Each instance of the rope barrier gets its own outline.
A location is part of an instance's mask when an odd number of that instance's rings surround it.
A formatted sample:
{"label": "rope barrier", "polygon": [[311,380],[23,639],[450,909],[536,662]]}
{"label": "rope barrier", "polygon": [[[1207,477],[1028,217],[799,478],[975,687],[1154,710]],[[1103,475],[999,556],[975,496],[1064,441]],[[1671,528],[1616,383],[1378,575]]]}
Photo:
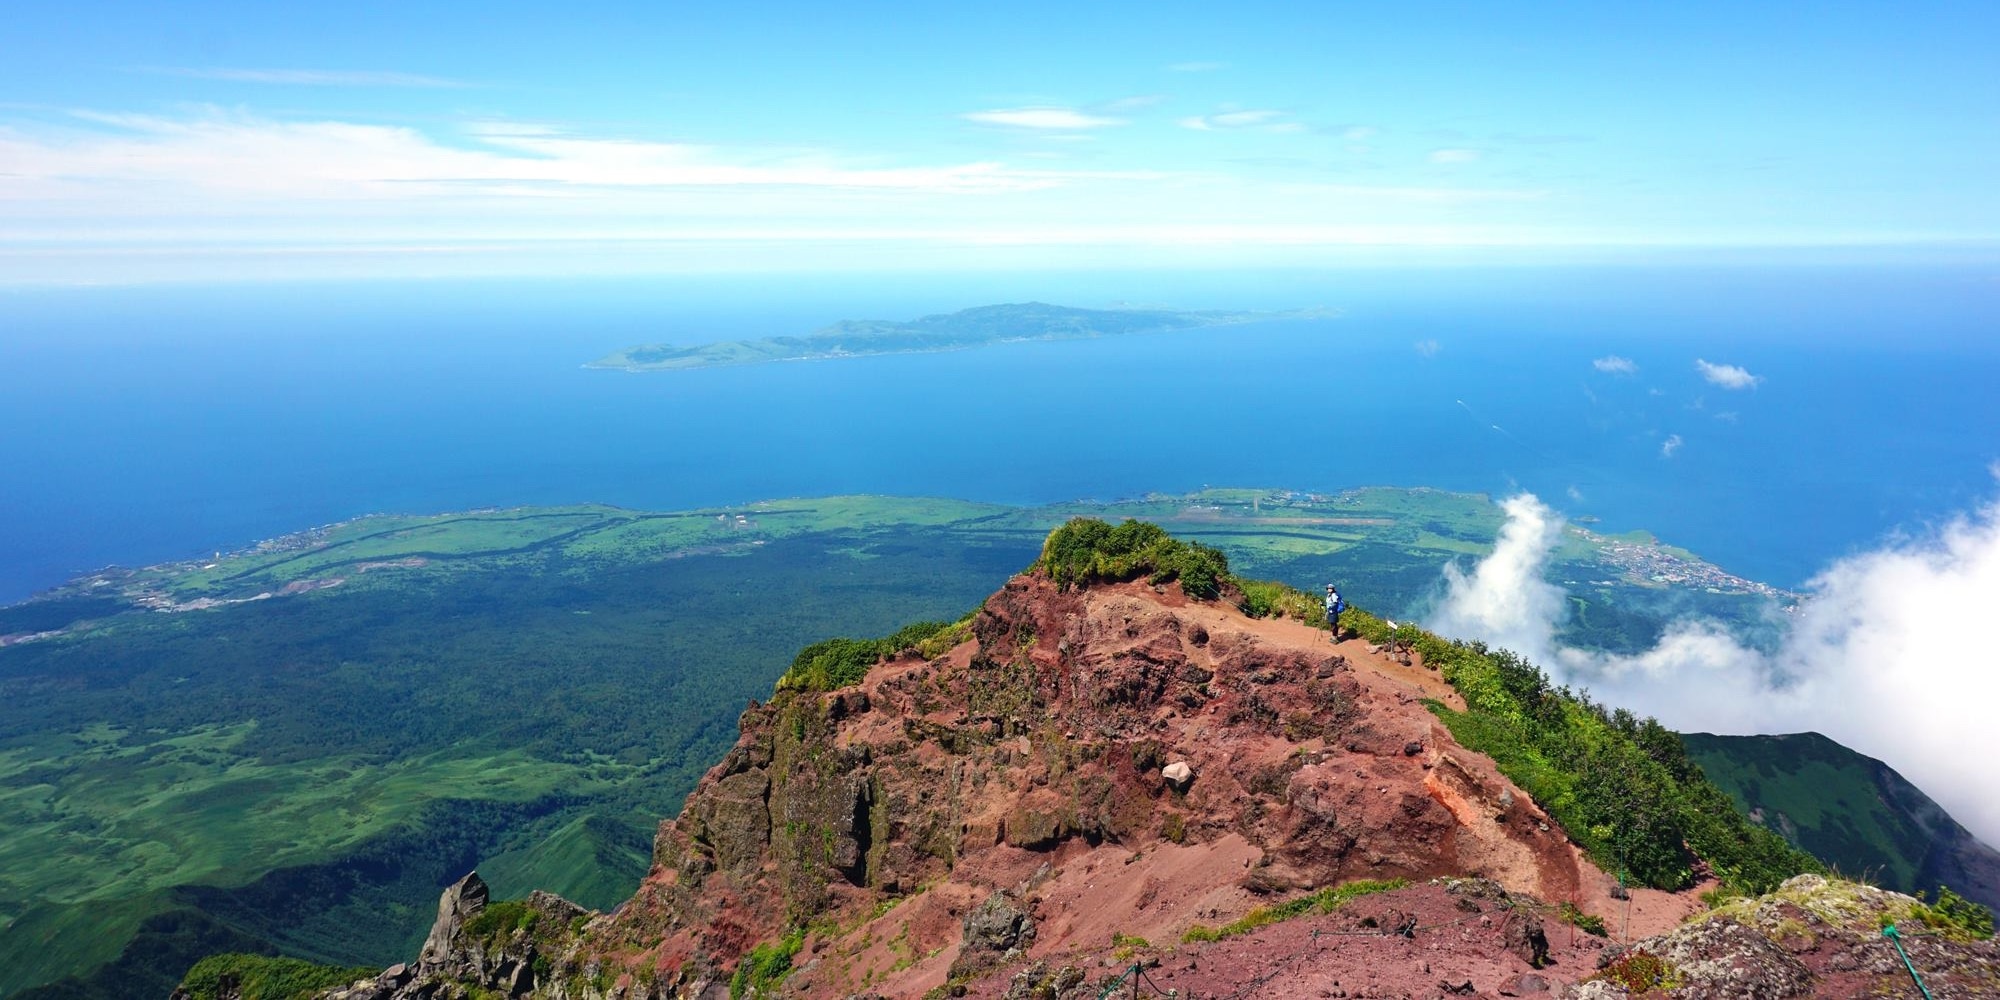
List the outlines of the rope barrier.
{"label": "rope barrier", "polygon": [[1909,974],[1925,1000],[1934,1000],[1931,994],[1903,946],[1901,941],[1902,935],[1893,922],[1884,926],[1882,934],[1891,941]]}

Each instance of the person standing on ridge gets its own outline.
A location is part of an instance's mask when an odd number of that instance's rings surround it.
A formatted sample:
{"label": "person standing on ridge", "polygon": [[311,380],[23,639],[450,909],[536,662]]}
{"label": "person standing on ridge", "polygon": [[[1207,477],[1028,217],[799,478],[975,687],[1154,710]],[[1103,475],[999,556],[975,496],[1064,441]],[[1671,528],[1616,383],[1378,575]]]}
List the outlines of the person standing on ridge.
{"label": "person standing on ridge", "polygon": [[1338,641],[1340,632],[1339,617],[1345,608],[1345,604],[1334,585],[1330,583],[1326,586],[1325,610],[1333,641]]}

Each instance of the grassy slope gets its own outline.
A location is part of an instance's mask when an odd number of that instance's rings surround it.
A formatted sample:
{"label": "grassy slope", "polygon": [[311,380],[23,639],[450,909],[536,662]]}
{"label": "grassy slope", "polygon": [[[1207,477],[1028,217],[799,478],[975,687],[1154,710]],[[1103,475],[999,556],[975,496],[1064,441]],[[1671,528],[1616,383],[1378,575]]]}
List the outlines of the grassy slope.
{"label": "grassy slope", "polygon": [[1918,789],[1887,765],[1813,732],[1780,736],[1720,736],[1692,733],[1684,738],[1690,754],[1710,777],[1744,809],[1797,844],[1845,872],[1905,893],[1933,892],[1941,882],[1988,906],[2000,907],[2000,894],[1992,891],[2000,871],[2000,853],[1982,845]]}
{"label": "grassy slope", "polygon": [[[21,632],[94,618],[74,636],[0,649],[0,826],[12,834],[0,844],[0,996],[113,959],[147,917],[180,914],[174,933],[192,938],[190,906],[235,932],[297,954],[340,962],[393,960],[422,932],[435,886],[480,863],[503,894],[545,886],[599,906],[618,901],[643,869],[648,834],[731,738],[742,702],[763,695],[796,648],[827,635],[883,633],[910,619],[953,617],[1034,557],[1046,530],[1075,512],[1145,517],[1229,552],[1241,572],[1309,585],[1336,578],[1359,605],[1402,610],[1425,600],[1445,559],[1483,553],[1502,519],[1486,498],[1429,491],[1362,490],[1320,499],[1245,489],[1025,510],[951,501],[848,497],[658,515],[596,506],[419,517],[370,517],[206,561],[89,579],[56,598],[0,611]],[[109,594],[247,601],[201,612],[107,616]],[[309,886],[326,912],[402,914],[360,932],[282,901]],[[1706,597],[1721,615],[1762,613],[1749,603]],[[245,600],[338,578],[340,585],[290,596]],[[1636,607],[1657,597],[1656,587],[1617,590]],[[462,833],[478,802],[504,807]],[[1599,575],[1586,552],[1569,552],[1575,571]]]}
{"label": "grassy slope", "polygon": [[[275,870],[337,863],[374,838],[435,827],[420,814],[425,804],[453,797],[522,804],[564,799],[496,824],[485,842],[434,854],[440,869],[399,890],[412,908],[405,926],[365,941],[336,926],[286,949],[347,962],[394,958],[428,920],[421,912],[439,882],[491,857],[501,892],[545,885],[603,907],[622,899],[643,869],[651,829],[733,737],[734,716],[748,698],[762,696],[799,645],[859,625],[884,630],[909,618],[959,614],[1028,557],[976,543],[947,549],[893,543],[882,553],[868,532],[768,532],[760,546],[732,536],[724,553],[624,562],[585,552],[550,551],[372,572],[334,589],[198,612],[125,616],[73,639],[23,644],[0,652],[0,828],[0,915],[14,923],[0,934],[0,994],[113,958],[138,921],[188,901],[183,885],[245,886]],[[325,571],[325,553],[311,561],[266,554],[257,573],[215,586],[253,589],[285,575]],[[241,930],[268,938],[277,932],[243,908]],[[437,538],[413,536],[412,543],[437,552]],[[583,862],[592,857],[614,863],[610,874]],[[293,880],[316,884],[319,874],[299,870]],[[834,520],[866,521],[836,508]]]}

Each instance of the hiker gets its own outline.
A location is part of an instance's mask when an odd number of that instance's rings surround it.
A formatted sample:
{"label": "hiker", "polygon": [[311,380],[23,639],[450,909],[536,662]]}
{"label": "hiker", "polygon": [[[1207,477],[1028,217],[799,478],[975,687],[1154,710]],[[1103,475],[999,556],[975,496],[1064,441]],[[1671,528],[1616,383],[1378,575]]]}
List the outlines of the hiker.
{"label": "hiker", "polygon": [[1345,608],[1345,604],[1334,585],[1330,583],[1326,586],[1325,608],[1327,620],[1334,641],[1338,641],[1340,632],[1339,617]]}

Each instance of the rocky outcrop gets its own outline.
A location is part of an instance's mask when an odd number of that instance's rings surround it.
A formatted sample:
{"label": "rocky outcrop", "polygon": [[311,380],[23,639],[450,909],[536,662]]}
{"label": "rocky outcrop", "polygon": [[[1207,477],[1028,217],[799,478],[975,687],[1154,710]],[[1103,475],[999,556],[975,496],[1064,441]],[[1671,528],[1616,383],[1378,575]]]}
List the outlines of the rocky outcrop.
{"label": "rocky outcrop", "polygon": [[1912,965],[1935,997],[2000,998],[2000,942],[1971,940],[1924,924],[1921,904],[1913,898],[1866,885],[1807,875],[1793,878],[1770,895],[1731,904],[1669,932],[1605,954],[1595,975],[1560,992],[1565,1000],[1608,1000],[1643,995],[1692,1000],[1777,1000],[1917,995],[1911,975],[1882,929],[1886,924],[1899,924]]}
{"label": "rocky outcrop", "polygon": [[452,960],[454,946],[463,938],[465,924],[483,911],[489,901],[489,888],[476,871],[467,874],[457,883],[446,889],[440,899],[438,913],[418,959],[418,969],[435,969]]}
{"label": "rocky outcrop", "polygon": [[1035,933],[1034,920],[1003,893],[995,892],[981,905],[965,916],[959,954],[952,967],[950,978],[961,979],[1015,957],[1034,941]]}
{"label": "rocky outcrop", "polygon": [[394,964],[379,975],[327,993],[321,1000],[467,1000],[499,994],[510,998],[537,994],[559,997],[575,995],[569,984],[557,980],[552,972],[574,952],[582,926],[596,914],[553,894],[536,891],[525,900],[492,904],[486,883],[473,871],[442,893],[436,918],[415,965]]}

